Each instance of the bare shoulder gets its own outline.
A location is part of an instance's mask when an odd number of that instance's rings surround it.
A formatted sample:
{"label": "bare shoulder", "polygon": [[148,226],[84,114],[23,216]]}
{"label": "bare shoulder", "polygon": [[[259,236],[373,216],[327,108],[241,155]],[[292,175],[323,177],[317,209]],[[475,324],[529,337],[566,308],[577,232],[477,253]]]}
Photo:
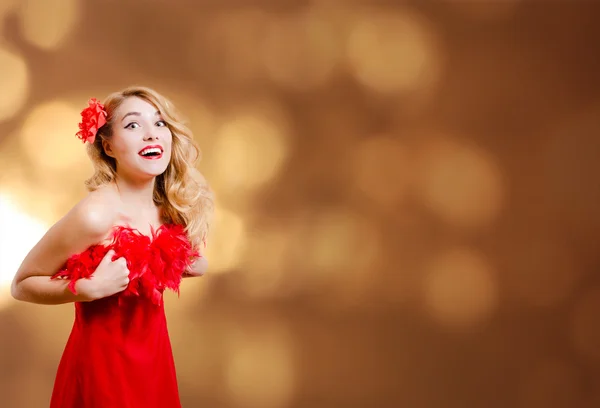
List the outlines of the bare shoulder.
{"label": "bare shoulder", "polygon": [[72,255],[83,251],[93,245],[101,243],[111,231],[118,217],[118,206],[116,202],[117,198],[110,188],[103,188],[90,193],[80,201],[63,217],[55,223],[32,249],[25,258],[15,277],[16,282],[29,276],[36,275],[51,275],[57,272],[59,267]]}
{"label": "bare shoulder", "polygon": [[73,207],[59,222],[64,224],[65,229],[78,229],[78,235],[84,235],[90,239],[101,240],[111,229],[115,224],[119,216],[118,207],[118,198],[115,191],[107,187],[103,187],[90,193]]}
{"label": "bare shoulder", "polygon": [[118,218],[118,195],[110,186],[106,186],[94,191],[90,193],[76,204],[69,212],[50,228],[45,238],[61,244],[69,252],[87,249],[91,245],[100,243],[110,233]]}

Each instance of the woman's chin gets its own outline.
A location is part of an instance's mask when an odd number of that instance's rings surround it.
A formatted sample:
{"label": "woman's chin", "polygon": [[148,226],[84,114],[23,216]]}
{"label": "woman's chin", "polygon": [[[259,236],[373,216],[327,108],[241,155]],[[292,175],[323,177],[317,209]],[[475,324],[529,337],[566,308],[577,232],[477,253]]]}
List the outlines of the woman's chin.
{"label": "woman's chin", "polygon": [[139,169],[139,170],[136,175],[139,180],[142,181],[148,181],[161,175],[165,173],[166,169],[166,167],[158,169]]}
{"label": "woman's chin", "polygon": [[138,181],[143,182],[152,180],[154,178],[164,174],[168,167],[168,161],[158,160],[153,162],[149,161],[145,163],[131,163],[134,164],[126,169],[124,165],[122,168],[117,167],[117,173],[123,176],[128,175],[127,178],[135,179]]}
{"label": "woman's chin", "polygon": [[150,165],[144,166],[138,170],[142,173],[148,176],[155,177],[156,177],[162,174],[167,170],[168,164],[168,163],[153,163]]}

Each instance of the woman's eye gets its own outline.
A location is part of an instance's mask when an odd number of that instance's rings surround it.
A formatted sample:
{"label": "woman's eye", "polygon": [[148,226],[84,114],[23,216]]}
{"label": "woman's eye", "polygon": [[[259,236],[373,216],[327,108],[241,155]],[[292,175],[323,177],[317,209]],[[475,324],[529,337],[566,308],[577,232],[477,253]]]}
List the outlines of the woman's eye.
{"label": "woman's eye", "polygon": [[161,120],[162,121],[159,121],[155,124],[158,126],[166,126],[166,122]]}
{"label": "woman's eye", "polygon": [[125,126],[125,128],[130,129],[136,128],[139,127],[139,124],[135,122],[133,122],[129,123],[129,124]]}

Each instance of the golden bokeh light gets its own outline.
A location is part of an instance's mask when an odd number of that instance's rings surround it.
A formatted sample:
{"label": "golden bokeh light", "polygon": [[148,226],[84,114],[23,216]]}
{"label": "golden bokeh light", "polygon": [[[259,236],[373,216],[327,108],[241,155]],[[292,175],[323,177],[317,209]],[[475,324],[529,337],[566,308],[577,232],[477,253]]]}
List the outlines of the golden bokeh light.
{"label": "golden bokeh light", "polygon": [[9,189],[2,188],[4,184],[14,183],[13,179],[19,179],[18,183],[26,183],[25,174],[27,166],[20,148],[21,146],[17,134],[11,133],[4,138],[0,144],[0,157],[3,157],[0,161],[0,189],[6,191]]}
{"label": "golden bokeh light", "polygon": [[[53,173],[42,175],[39,180],[32,175],[27,160],[19,156],[12,149],[0,149],[0,155],[8,151],[7,157],[9,158],[6,162],[1,161],[0,170],[10,169],[10,173],[6,172],[0,174],[0,189],[10,194],[12,200],[15,204],[24,214],[28,214],[43,223],[49,225],[57,221],[74,203],[74,199],[70,193],[70,177],[64,173]],[[83,191],[83,184],[80,189]],[[44,197],[43,201],[39,197]]]}
{"label": "golden bokeh light", "polygon": [[0,0],[0,333],[0,368],[0,408],[48,406],[60,357],[73,323],[73,303],[56,307],[25,303],[11,298],[9,283],[23,258],[45,231],[88,194],[84,182],[94,171],[85,146],[75,135],[86,101],[137,85],[153,88],[173,102],[203,152],[198,168],[216,195],[215,211],[203,253],[209,262],[206,277],[184,279],[179,293],[165,291],[165,308],[182,406],[244,408],[400,407],[405,408],[600,408],[600,284],[597,280],[600,188],[597,181],[600,170],[600,78],[595,53],[600,1],[541,2],[518,0],[409,1],[325,0],[262,2],[26,0]]}
{"label": "golden bokeh light", "polygon": [[433,28],[427,20],[414,11],[407,10],[363,10],[359,8],[355,16],[354,26],[350,34],[347,47],[348,62],[356,78],[365,86],[375,91],[385,93],[411,93],[433,87],[437,82],[441,69],[441,56]]}
{"label": "golden bokeh light", "polygon": [[[259,51],[265,34],[269,18],[267,13],[257,8],[241,8],[239,9],[232,9],[225,13],[216,13],[203,24],[197,24],[191,39],[188,54],[192,65],[200,72],[204,69],[205,59],[207,58],[214,62],[219,68],[221,73],[232,81],[249,81],[260,77],[264,70]],[[198,53],[199,48],[205,49],[204,55]]]}
{"label": "golden bokeh light", "polygon": [[565,361],[554,359],[542,361],[523,373],[522,380],[520,388],[518,408],[552,408],[575,407],[583,407],[584,391],[581,381],[581,374],[576,367]]}
{"label": "golden bokeh light", "polygon": [[21,0],[3,0],[1,1],[0,2],[0,30],[3,30],[4,26],[3,28],[4,21],[7,15],[13,11],[17,5]]}
{"label": "golden bokeh light", "polygon": [[269,20],[262,46],[261,52],[268,76],[278,83],[288,88],[304,90],[321,85],[330,78],[341,56],[339,45],[331,24],[323,15],[309,10],[298,14],[291,14],[283,17],[273,18]]}
{"label": "golden bokeh light", "polygon": [[373,200],[378,204],[390,209],[396,207],[403,196],[412,175],[411,162],[411,155],[407,148],[398,141],[388,136],[369,138],[357,145],[354,152],[355,174],[356,183],[365,196]]}
{"label": "golden bokeh light", "polygon": [[287,407],[293,396],[295,389],[295,374],[294,345],[292,336],[282,324],[277,324],[269,320],[259,323],[253,322],[242,324],[231,329],[226,340],[228,347],[227,353],[228,361],[225,380],[233,406],[240,408],[282,408]]}
{"label": "golden bokeh light", "polygon": [[20,55],[0,46],[0,122],[9,119],[19,112],[23,107],[29,95],[29,74],[26,62]]}
{"label": "golden bokeh light", "polygon": [[80,7],[79,0],[24,0],[20,12],[24,36],[32,44],[40,48],[47,50],[55,50],[61,46],[70,32],[74,29],[80,16]]}
{"label": "golden bokeh light", "polygon": [[298,252],[302,258],[297,261],[307,266],[301,278],[306,280],[305,284],[320,286],[324,284],[329,286],[333,289],[331,299],[343,298],[345,302],[359,301],[364,296],[369,294],[373,282],[372,273],[377,264],[381,249],[381,242],[379,232],[374,224],[361,216],[343,208],[334,208],[324,210],[305,220],[305,224],[300,227],[305,230],[299,241],[303,242],[298,248]]}
{"label": "golden bokeh light", "polygon": [[[194,277],[189,279],[187,278],[182,281],[179,293],[169,291],[165,292],[165,304],[169,303],[169,308],[176,313],[183,313],[191,307],[195,308],[205,300],[209,289],[210,282],[206,282],[211,278],[205,279],[202,277]],[[213,273],[212,263],[209,258],[207,275]]]}
{"label": "golden bokeh light", "polygon": [[[32,365],[31,372],[27,373],[22,370],[14,370],[7,378],[8,386],[13,390],[18,390],[18,384],[25,382],[29,382],[39,384],[35,391],[19,392],[17,398],[13,397],[10,395],[16,393],[13,391],[3,395],[3,406],[10,407],[14,406],[35,407],[48,405],[48,400],[47,396],[52,390],[51,386],[46,386],[46,376],[40,367],[43,367],[43,362],[38,360],[30,364]],[[18,401],[14,404],[10,403],[13,401]],[[32,355],[30,359],[36,359]]]}
{"label": "golden bokeh light", "polygon": [[234,113],[231,117],[226,118],[219,130],[210,157],[212,183],[222,192],[234,192],[239,193],[256,188],[274,178],[285,161],[289,152],[289,145],[286,122],[281,120],[277,110],[263,106],[262,109],[255,110],[249,109]]}
{"label": "golden bokeh light", "polygon": [[600,362],[600,327],[598,324],[598,316],[600,316],[600,288],[597,287],[581,294],[577,299],[572,311],[571,330],[573,344],[578,353],[583,357],[590,360]]}
{"label": "golden bokeh light", "polygon": [[236,267],[241,260],[246,243],[247,237],[247,233],[245,223],[241,216],[229,210],[222,208],[217,205],[215,212],[214,227],[210,234],[206,251],[206,256],[209,261],[210,271],[212,273],[226,272]]}
{"label": "golden bokeh light", "polygon": [[489,317],[496,307],[499,301],[498,289],[495,275],[489,262],[480,254],[474,250],[463,248],[455,248],[444,252],[435,257],[429,265],[424,281],[424,301],[427,309],[435,320],[447,326],[460,328],[474,325]]}
{"label": "golden bokeh light", "polygon": [[79,110],[64,101],[51,101],[38,106],[28,115],[22,128],[21,139],[22,145],[34,168],[40,175],[47,174],[55,175],[57,171],[79,171],[91,174],[92,167],[84,146],[75,136],[80,118]]}
{"label": "golden bokeh light", "polygon": [[[200,392],[208,392],[217,384],[222,384],[222,380],[212,375],[214,369],[223,363],[224,346],[221,340],[223,335],[220,324],[212,313],[202,313],[201,323],[169,317],[187,313],[182,309],[175,311],[174,307],[179,308],[182,299],[173,299],[165,300],[169,322],[169,332],[173,340],[173,349],[178,370],[178,375],[180,383]],[[190,305],[197,314],[199,312],[198,305]],[[187,286],[190,280],[197,280],[193,278],[185,281],[183,286]],[[190,310],[189,306],[185,309]]]}
{"label": "golden bokeh light", "polygon": [[73,304],[54,305],[49,308],[40,308],[30,307],[23,311],[23,316],[26,323],[24,324],[30,331],[38,330],[42,330],[47,333],[44,337],[44,344],[40,344],[39,351],[44,355],[50,355],[57,350],[61,350],[64,346],[65,338],[65,333],[69,332],[73,325]]}
{"label": "golden bokeh light", "polygon": [[505,193],[503,179],[500,168],[491,155],[480,149],[446,138],[433,138],[425,141],[417,157],[418,162],[415,174],[417,178],[417,187],[420,191],[421,198],[428,208],[448,224],[461,228],[485,227],[491,224],[497,217],[502,207]]}
{"label": "golden bokeh light", "polygon": [[294,234],[284,225],[267,228],[262,227],[253,232],[246,245],[244,257],[246,266],[244,271],[235,279],[242,292],[251,297],[264,298],[283,296],[287,293],[284,287],[286,283],[286,266],[290,260],[290,252],[296,243]]}
{"label": "golden bokeh light", "polygon": [[[382,243],[379,231],[370,221],[361,216],[343,208],[334,208],[314,214],[305,214],[292,221],[284,222],[276,226],[258,228],[252,231],[251,239],[247,240],[244,257],[245,271],[237,276],[236,287],[248,296],[259,298],[274,298],[285,297],[302,287],[319,287],[326,284],[334,288],[328,301],[341,301],[347,306],[363,299],[370,294],[373,289],[372,273],[378,266]],[[290,265],[302,265],[300,274],[289,273]]]}
{"label": "golden bokeh light", "polygon": [[[22,212],[33,216],[42,223],[49,224],[55,221],[60,215],[59,204],[57,199],[62,195],[52,188],[59,184],[55,179],[54,183],[44,184],[40,184],[32,183],[32,175],[27,161],[20,150],[19,139],[11,134],[4,143],[0,144],[0,154],[3,158],[0,162],[0,190],[10,195],[12,203]],[[44,201],[39,199],[40,195],[45,195]]]}
{"label": "golden bokeh light", "polygon": [[3,0],[0,4],[0,18],[4,18],[6,14],[7,14],[14,10],[16,5],[22,1],[23,0]]}
{"label": "golden bokeh light", "polygon": [[0,308],[10,299],[9,286],[15,274],[21,263],[29,251],[46,232],[47,226],[19,210],[19,206],[6,191],[0,191]]}
{"label": "golden bokeh light", "polygon": [[[220,124],[220,119],[218,115],[208,104],[201,100],[190,96],[184,93],[176,93],[170,98],[180,112],[182,112],[184,122],[193,132],[195,141],[197,141],[202,152],[210,149],[214,143],[216,133]],[[201,160],[204,156],[202,154]]]}

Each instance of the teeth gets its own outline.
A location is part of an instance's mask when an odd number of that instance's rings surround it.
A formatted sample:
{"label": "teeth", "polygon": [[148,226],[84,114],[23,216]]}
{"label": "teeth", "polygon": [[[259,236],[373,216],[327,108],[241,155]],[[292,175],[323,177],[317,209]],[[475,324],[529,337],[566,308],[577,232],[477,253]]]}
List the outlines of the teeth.
{"label": "teeth", "polygon": [[148,155],[154,153],[160,154],[162,153],[161,149],[157,148],[148,148],[143,150],[139,153],[142,155]]}

